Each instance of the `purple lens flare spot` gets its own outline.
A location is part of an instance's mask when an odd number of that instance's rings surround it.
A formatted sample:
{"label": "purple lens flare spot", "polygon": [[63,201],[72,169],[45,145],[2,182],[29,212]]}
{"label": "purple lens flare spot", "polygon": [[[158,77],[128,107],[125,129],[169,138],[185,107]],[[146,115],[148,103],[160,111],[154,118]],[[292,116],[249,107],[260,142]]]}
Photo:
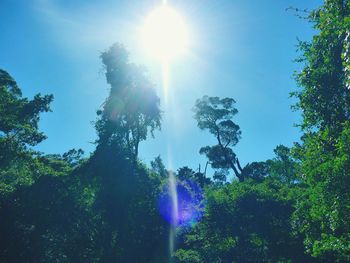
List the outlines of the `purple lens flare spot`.
{"label": "purple lens flare spot", "polygon": [[186,226],[191,225],[197,222],[202,218],[204,211],[204,201],[203,192],[200,186],[195,182],[188,180],[176,182],[177,204],[176,202],[177,209],[177,213],[174,213],[175,209],[175,204],[171,192],[169,185],[164,186],[163,190],[160,195],[158,204],[160,213],[163,218],[170,224],[178,226]]}

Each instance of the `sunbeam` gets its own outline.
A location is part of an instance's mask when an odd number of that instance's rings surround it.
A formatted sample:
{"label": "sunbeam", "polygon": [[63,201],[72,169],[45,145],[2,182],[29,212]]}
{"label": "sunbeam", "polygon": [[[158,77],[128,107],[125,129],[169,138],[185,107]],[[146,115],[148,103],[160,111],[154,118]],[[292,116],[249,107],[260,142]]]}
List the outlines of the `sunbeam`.
{"label": "sunbeam", "polygon": [[[169,6],[166,0],[162,0],[162,5],[154,10],[146,19],[141,32],[143,45],[146,51],[161,64],[163,99],[164,97],[164,108],[166,109],[168,116],[171,116],[172,110],[172,105],[169,94],[170,84],[170,70],[171,62],[174,58],[184,54],[187,50],[189,43],[189,39],[187,27],[183,19],[178,12]],[[171,261],[173,254],[176,249],[175,245],[176,241],[176,228],[187,220],[187,217],[184,221],[184,213],[188,213],[188,211],[179,211],[179,205],[178,186],[174,172],[169,172],[168,184],[160,198],[160,211],[165,219],[170,223],[169,236],[169,260]],[[168,154],[167,167],[172,169],[171,150],[168,143],[167,150]],[[186,199],[186,204],[188,203]]]}

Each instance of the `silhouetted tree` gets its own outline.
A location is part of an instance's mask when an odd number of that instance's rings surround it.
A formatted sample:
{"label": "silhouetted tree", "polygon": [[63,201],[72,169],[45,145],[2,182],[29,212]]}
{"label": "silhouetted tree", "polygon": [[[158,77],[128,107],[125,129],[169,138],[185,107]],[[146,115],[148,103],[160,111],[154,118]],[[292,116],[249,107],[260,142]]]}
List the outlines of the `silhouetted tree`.
{"label": "silhouetted tree", "polygon": [[155,161],[151,161],[151,171],[158,175],[159,177],[163,178],[167,178],[168,176],[168,171],[167,171],[163,162],[160,156],[158,156],[153,160]]}
{"label": "silhouetted tree", "polygon": [[100,55],[105,69],[107,82],[111,87],[109,96],[104,103],[103,110],[98,111],[99,118],[96,124],[96,128],[99,138],[97,142],[101,146],[108,144],[113,144],[124,149],[129,154],[131,158],[136,159],[138,155],[139,143],[147,138],[148,132],[152,134],[155,129],[160,128],[160,122],[161,116],[159,106],[159,99],[154,90],[154,85],[148,80],[145,69],[130,62],[128,54],[124,47],[119,44],[115,44]]}
{"label": "silhouetted tree", "polygon": [[235,101],[231,98],[225,98],[221,99],[217,97],[211,97],[205,96],[202,98],[197,100],[194,109],[198,127],[202,130],[208,130],[217,140],[217,145],[211,146],[205,146],[200,149],[200,153],[206,155],[211,165],[215,169],[221,169],[222,171],[217,172],[216,177],[223,181],[227,180],[225,174],[228,169],[232,169],[239,181],[243,182],[245,178],[244,177],[243,168],[242,168],[236,155],[232,149],[232,147],[236,145],[240,139],[241,133],[239,126],[231,120],[237,114],[238,110],[234,107]]}

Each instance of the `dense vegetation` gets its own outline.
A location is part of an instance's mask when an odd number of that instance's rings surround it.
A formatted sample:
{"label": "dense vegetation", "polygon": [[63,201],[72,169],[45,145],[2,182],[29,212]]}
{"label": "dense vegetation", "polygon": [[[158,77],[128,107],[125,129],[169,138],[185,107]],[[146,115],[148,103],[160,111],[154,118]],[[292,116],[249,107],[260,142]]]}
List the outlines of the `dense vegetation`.
{"label": "dense vegetation", "polygon": [[[303,66],[303,70],[295,75],[299,89],[291,94],[297,99],[296,109],[302,113],[302,122],[299,126],[303,134],[302,139],[291,148],[280,145],[276,146],[273,158],[264,162],[254,162],[242,166],[234,150],[241,136],[240,126],[233,121],[237,112],[234,99],[203,96],[194,104],[194,116],[199,128],[212,134],[216,139],[216,144],[201,147],[198,151],[206,156],[215,174],[208,174],[207,169],[195,171],[188,167],[181,167],[175,172],[168,171],[159,156],[148,166],[138,160],[139,144],[161,127],[161,112],[158,98],[143,68],[131,63],[124,48],[117,43],[100,55],[111,90],[94,124],[97,132],[96,150],[87,158],[81,150],[71,150],[64,154],[48,155],[35,151],[33,147],[45,139],[45,135],[38,130],[39,114],[49,111],[53,95],[36,95],[32,100],[23,97],[20,89],[8,72],[0,69],[0,263],[19,262],[185,262],[350,262],[350,0],[326,0],[324,5],[308,14],[308,19],[319,33],[309,42],[299,42],[301,56],[297,59]],[[176,180],[175,188],[178,193],[178,214],[175,220],[166,220],[170,199],[168,182],[174,175]],[[168,242],[176,232],[175,244]]]}

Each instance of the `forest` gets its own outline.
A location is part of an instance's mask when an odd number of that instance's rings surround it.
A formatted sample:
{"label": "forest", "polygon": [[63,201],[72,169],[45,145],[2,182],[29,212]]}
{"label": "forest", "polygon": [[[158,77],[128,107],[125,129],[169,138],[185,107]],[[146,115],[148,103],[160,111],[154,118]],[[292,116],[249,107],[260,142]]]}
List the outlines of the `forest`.
{"label": "forest", "polygon": [[94,151],[87,156],[82,149],[73,149],[63,154],[46,154],[34,148],[47,138],[39,129],[40,114],[51,111],[50,105],[55,96],[38,94],[31,98],[25,97],[16,81],[6,69],[0,69],[0,263],[82,262],[151,262],[225,263],[238,262],[350,262],[350,0],[327,0],[318,9],[300,13],[316,31],[311,41],[299,41],[295,60],[303,69],[293,75],[298,88],[289,95],[296,101],[292,108],[301,114],[301,122],[296,125],[303,135],[292,147],[276,145],[273,158],[262,162],[241,163],[235,148],[244,134],[235,119],[238,112],[235,98],[203,96],[193,103],[193,122],[197,124],[199,131],[210,134],[215,142],[198,149],[198,153],[206,157],[206,167],[176,167],[175,172],[168,168],[159,155],[149,165],[139,160],[139,148],[162,127],[162,111],[159,98],[143,67],[132,63],[126,48],[117,42],[99,55],[106,81],[110,87],[108,96],[92,121],[97,134]]}

